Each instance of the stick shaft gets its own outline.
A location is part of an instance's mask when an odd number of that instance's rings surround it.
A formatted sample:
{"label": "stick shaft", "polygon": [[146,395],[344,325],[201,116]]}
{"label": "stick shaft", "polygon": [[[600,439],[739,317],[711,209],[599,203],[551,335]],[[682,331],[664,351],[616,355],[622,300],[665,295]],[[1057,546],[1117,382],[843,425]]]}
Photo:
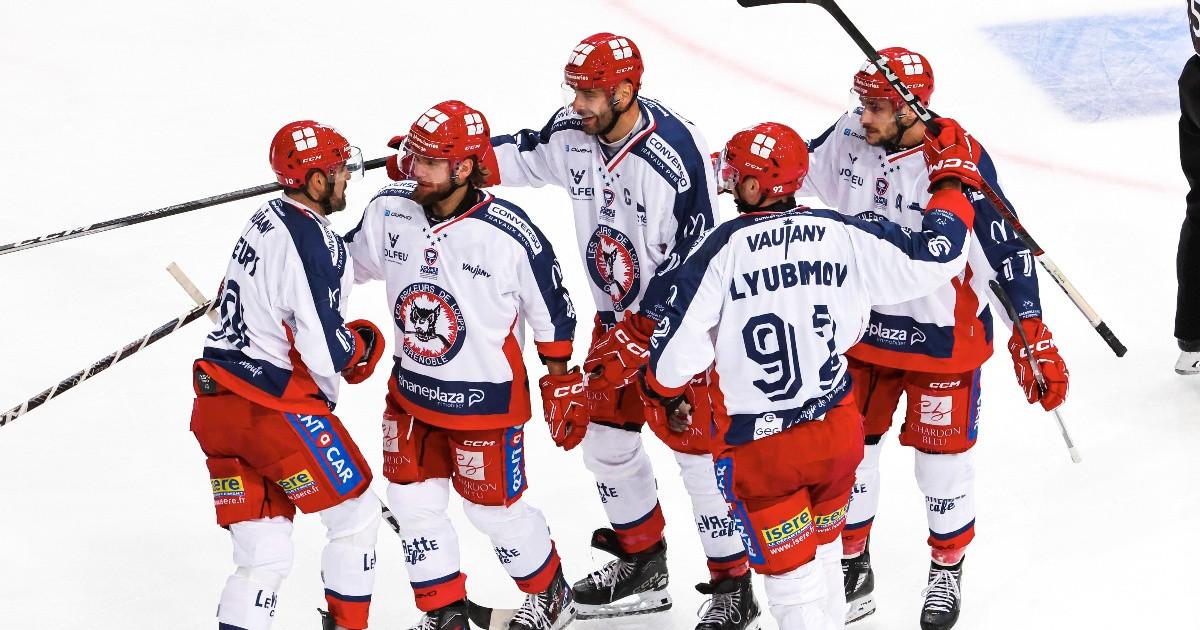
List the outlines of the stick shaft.
{"label": "stick shaft", "polygon": [[162,325],[145,335],[97,361],[87,368],[71,375],[54,386],[43,391],[0,415],[0,426],[4,426],[30,411],[39,407],[55,397],[77,386],[89,378],[108,369],[117,363],[140,351],[147,346],[174,332],[184,325],[205,315],[213,306],[213,302],[206,302],[173,320]]}
{"label": "stick shaft", "polygon": [[[180,214],[282,190],[278,183],[270,183],[234,191],[139,213],[115,219],[87,225],[11,243],[0,246],[0,255],[6,254],[124,227]],[[364,165],[365,171],[385,166],[387,157],[366,161]]]}

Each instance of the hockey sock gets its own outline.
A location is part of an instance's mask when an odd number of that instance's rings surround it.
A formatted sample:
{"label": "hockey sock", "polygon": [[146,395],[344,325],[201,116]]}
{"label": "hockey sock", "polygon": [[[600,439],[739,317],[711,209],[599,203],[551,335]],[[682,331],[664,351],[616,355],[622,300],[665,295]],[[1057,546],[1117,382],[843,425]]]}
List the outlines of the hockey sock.
{"label": "hockey sock", "polygon": [[351,629],[366,629],[375,578],[375,545],[380,519],[380,501],[369,489],[365,494],[320,512],[321,518],[327,529],[328,543],[323,551],[321,562],[321,573],[325,587],[325,596],[330,611],[338,625]]}
{"label": "hockey sock", "polygon": [[550,536],[546,521],[542,513],[521,499],[508,506],[487,506],[466,502],[463,510],[474,525],[491,539],[497,558],[522,591],[531,594],[536,594],[546,590],[552,582],[560,561]]}
{"label": "hockey sock", "polygon": [[585,466],[594,474],[597,489],[606,514],[626,553],[635,553],[646,550],[661,541],[665,523],[657,498],[657,488],[650,459],[643,447],[640,433],[593,423],[582,443]]}
{"label": "hockey sock", "polygon": [[684,485],[691,499],[696,525],[708,563],[711,578],[714,582],[743,574],[750,569],[746,550],[733,518],[729,515],[729,506],[717,487],[712,458],[707,455],[697,455],[675,452],[675,458],[679,465]]}
{"label": "hockey sock", "polygon": [[954,565],[962,558],[966,547],[974,537],[975,510],[974,497],[974,471],[972,450],[957,454],[935,454],[916,452],[915,471],[919,487],[925,495],[930,536],[928,540],[933,560],[944,565]]}
{"label": "hockey sock", "polygon": [[820,565],[824,575],[827,591],[824,605],[825,613],[835,620],[845,619],[847,605],[843,575],[841,565],[842,545],[835,541],[822,545],[818,545],[816,553],[816,562]]}
{"label": "hockey sock", "polygon": [[284,578],[290,573],[293,559],[291,536],[292,522],[282,516],[235,523],[229,527],[233,543],[233,558],[238,567],[235,573],[229,577],[221,594],[218,610],[218,621],[221,627],[231,630],[266,630],[270,628],[277,602],[277,592]]}
{"label": "hockey sock", "polygon": [[388,483],[387,492],[388,502],[399,523],[406,565],[418,609],[428,612],[465,598],[465,577],[460,571],[460,555],[457,535],[447,515],[450,487],[450,480],[445,477],[407,484]]}
{"label": "hockey sock", "polygon": [[849,504],[845,527],[842,535],[843,555],[847,557],[853,557],[862,553],[866,548],[872,524],[878,508],[880,485],[879,463],[882,444],[877,443],[864,446],[864,456],[856,470],[856,477]]}
{"label": "hockey sock", "polygon": [[766,596],[771,614],[776,619],[780,630],[835,630],[843,627],[843,618],[830,616],[825,610],[827,594],[826,580],[823,569],[815,562],[810,562],[786,573],[765,576],[764,581]]}

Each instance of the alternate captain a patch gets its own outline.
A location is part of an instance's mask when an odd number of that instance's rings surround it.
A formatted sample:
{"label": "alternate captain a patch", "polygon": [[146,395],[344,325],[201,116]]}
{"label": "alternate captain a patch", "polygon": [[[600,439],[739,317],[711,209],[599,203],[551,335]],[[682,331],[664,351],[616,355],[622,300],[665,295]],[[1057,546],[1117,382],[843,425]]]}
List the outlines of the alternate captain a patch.
{"label": "alternate captain a patch", "polygon": [[633,304],[640,291],[640,267],[635,248],[630,238],[623,233],[608,226],[598,226],[588,243],[585,256],[590,279],[612,299],[614,311],[623,311]]}

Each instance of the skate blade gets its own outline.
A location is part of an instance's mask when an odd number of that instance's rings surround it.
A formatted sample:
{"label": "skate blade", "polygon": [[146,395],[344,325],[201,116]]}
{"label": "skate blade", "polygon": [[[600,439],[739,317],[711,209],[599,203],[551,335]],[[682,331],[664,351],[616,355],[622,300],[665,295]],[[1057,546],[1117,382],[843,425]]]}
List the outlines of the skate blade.
{"label": "skate blade", "polygon": [[876,605],[871,595],[849,603],[847,611],[845,623],[848,625],[864,618],[872,614],[876,611]]}
{"label": "skate blade", "polygon": [[670,609],[672,605],[672,601],[666,589],[636,593],[613,603],[597,605],[588,605],[576,602],[578,607],[577,620],[584,621],[646,614],[664,611]]}

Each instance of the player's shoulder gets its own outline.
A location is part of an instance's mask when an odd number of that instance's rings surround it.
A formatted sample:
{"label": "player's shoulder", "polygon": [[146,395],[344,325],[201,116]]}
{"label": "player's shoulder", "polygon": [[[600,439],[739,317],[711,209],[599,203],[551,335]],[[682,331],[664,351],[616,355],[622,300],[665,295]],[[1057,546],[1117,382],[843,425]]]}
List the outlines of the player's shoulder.
{"label": "player's shoulder", "polygon": [[268,202],[272,212],[289,235],[295,252],[303,263],[307,271],[325,273],[332,271],[339,275],[345,271],[347,259],[347,251],[343,239],[310,211],[288,203],[279,198]]}
{"label": "player's shoulder", "polygon": [[403,180],[390,183],[382,188],[373,196],[368,205],[373,205],[377,201],[391,202],[402,205],[405,201],[416,204],[412,200],[413,191],[416,189],[417,183],[411,180]]}
{"label": "player's shoulder", "polygon": [[500,233],[507,236],[509,241],[525,250],[531,257],[539,255],[548,246],[543,235],[526,212],[513,202],[485,193],[489,197],[482,202],[482,206],[468,216],[494,228]]}
{"label": "player's shoulder", "polygon": [[547,141],[556,134],[562,134],[569,135],[569,132],[575,132],[582,133],[582,119],[569,107],[565,106],[559,108],[550,119],[546,126],[545,132],[547,136],[543,141]]}
{"label": "player's shoulder", "polygon": [[657,174],[680,194],[697,185],[696,180],[704,178],[710,166],[706,143],[697,128],[688,120],[657,101],[644,97],[639,97],[639,101],[652,122],[649,127],[633,140],[631,152],[649,166],[651,171]]}
{"label": "player's shoulder", "polygon": [[866,141],[865,131],[862,126],[861,121],[862,107],[857,107],[844,113],[825,131],[808,142],[810,152],[823,147],[842,146],[853,152],[868,152],[872,149]]}

